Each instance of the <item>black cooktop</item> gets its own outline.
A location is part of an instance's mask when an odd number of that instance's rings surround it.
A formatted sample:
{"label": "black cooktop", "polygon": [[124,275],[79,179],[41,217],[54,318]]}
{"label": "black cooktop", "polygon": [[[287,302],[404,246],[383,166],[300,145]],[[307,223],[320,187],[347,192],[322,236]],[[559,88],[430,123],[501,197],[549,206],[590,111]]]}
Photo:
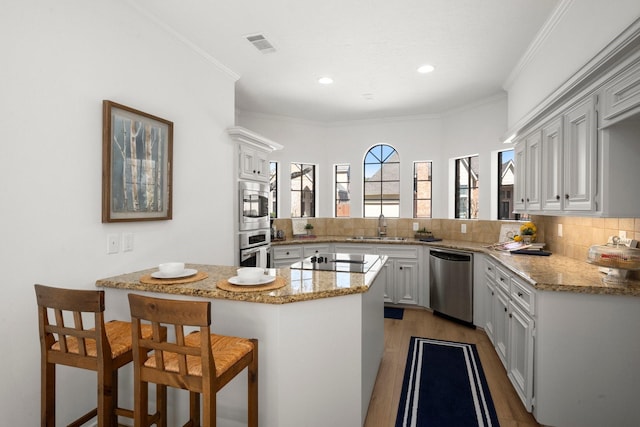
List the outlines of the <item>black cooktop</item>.
{"label": "black cooktop", "polygon": [[358,273],[366,273],[379,258],[379,255],[361,254],[335,253],[324,253],[305,258],[303,261],[294,263],[289,267],[293,269],[331,271]]}

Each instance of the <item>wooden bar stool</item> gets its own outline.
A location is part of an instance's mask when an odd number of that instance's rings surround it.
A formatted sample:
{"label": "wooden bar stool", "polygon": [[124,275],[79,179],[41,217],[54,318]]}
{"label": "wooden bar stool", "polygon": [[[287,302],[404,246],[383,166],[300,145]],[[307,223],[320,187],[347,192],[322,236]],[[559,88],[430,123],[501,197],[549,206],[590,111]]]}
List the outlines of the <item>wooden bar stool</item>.
{"label": "wooden bar stool", "polygon": [[[71,423],[70,427],[80,426],[97,416],[98,427],[113,427],[118,425],[118,416],[133,418],[133,411],[118,408],[118,369],[133,360],[131,323],[120,321],[104,322],[104,291],[96,290],[74,290],[35,285],[35,291],[38,305],[39,331],[41,347],[41,426],[51,427],[55,426],[56,410],[56,364],[96,371],[98,386],[97,407]],[[151,327],[143,327],[142,336],[147,337],[151,336]],[[159,416],[158,412],[150,419],[157,420]]]}
{"label": "wooden bar stool", "polygon": [[[258,340],[211,334],[211,303],[207,301],[182,301],[153,298],[129,293],[129,301],[134,332],[133,341],[134,365],[135,427],[143,426],[145,416],[148,412],[148,383],[188,390],[190,398],[190,420],[183,426],[212,427],[216,426],[216,393],[245,368],[248,368],[248,427],[258,427]],[[175,332],[175,340],[170,340],[158,333],[160,326],[173,327]],[[154,330],[152,338],[144,338],[140,330],[149,322]],[[161,409],[163,413],[160,425],[167,426],[166,406]],[[200,393],[203,401],[203,424],[200,420]],[[200,329],[185,335],[185,327],[199,327]]]}

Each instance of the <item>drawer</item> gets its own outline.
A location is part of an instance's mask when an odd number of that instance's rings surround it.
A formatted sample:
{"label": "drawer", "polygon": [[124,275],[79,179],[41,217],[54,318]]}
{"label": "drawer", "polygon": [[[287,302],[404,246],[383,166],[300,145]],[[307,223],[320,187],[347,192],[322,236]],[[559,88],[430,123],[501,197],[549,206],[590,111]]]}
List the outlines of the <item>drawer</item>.
{"label": "drawer", "polygon": [[393,258],[413,259],[417,259],[419,255],[418,253],[420,247],[400,247],[392,245],[377,246],[377,253]]}
{"label": "drawer", "polygon": [[496,272],[495,281],[500,288],[507,294],[510,294],[510,275],[505,271],[498,267],[495,267]]}
{"label": "drawer", "polygon": [[330,245],[303,245],[303,250],[304,258],[322,253],[327,253],[332,252],[330,249]]}
{"label": "drawer", "polygon": [[494,280],[496,279],[496,265],[492,262],[488,260],[485,260],[485,275],[490,278]]}
{"label": "drawer", "polygon": [[519,306],[525,311],[531,315],[534,315],[535,309],[535,290],[531,286],[516,278],[511,278],[511,298],[513,302]]}
{"label": "drawer", "polygon": [[275,260],[284,259],[303,259],[303,251],[302,247],[298,246],[284,246],[282,247],[276,247],[272,248],[273,250],[273,257]]}

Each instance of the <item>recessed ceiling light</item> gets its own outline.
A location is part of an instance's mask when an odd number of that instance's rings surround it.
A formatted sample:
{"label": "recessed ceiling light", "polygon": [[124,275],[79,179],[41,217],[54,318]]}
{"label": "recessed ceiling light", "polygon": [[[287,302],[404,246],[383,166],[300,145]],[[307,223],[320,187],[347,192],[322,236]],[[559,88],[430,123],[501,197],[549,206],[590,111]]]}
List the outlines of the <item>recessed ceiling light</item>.
{"label": "recessed ceiling light", "polygon": [[416,70],[420,73],[424,74],[429,73],[435,70],[435,67],[431,65],[426,64],[421,66]]}
{"label": "recessed ceiling light", "polygon": [[318,79],[318,83],[325,85],[328,85],[333,83],[333,79],[329,77],[322,77]]}

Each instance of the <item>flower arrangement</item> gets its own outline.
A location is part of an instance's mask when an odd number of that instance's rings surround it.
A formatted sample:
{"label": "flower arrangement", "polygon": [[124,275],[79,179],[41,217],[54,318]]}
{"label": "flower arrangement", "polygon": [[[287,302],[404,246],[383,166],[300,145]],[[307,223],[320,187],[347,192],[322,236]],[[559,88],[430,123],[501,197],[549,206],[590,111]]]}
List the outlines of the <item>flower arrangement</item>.
{"label": "flower arrangement", "polygon": [[532,222],[527,222],[520,226],[520,235],[514,236],[514,241],[518,241],[529,240],[532,242],[536,240],[537,229],[536,225]]}

